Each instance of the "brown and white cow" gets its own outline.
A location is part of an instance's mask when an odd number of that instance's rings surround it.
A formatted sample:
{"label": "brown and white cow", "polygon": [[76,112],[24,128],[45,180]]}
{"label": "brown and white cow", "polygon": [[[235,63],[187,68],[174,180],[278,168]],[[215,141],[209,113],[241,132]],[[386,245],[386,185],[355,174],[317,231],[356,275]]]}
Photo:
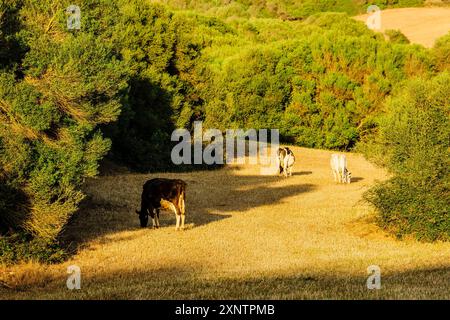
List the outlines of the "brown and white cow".
{"label": "brown and white cow", "polygon": [[146,227],[148,223],[148,216],[152,217],[152,224],[154,228],[159,228],[159,217],[160,209],[170,209],[176,214],[176,230],[180,229],[180,222],[181,224],[181,228],[184,228],[185,220],[186,183],[183,180],[175,179],[156,178],[147,181],[144,185],[141,197],[141,209],[135,211],[139,216],[141,227]]}

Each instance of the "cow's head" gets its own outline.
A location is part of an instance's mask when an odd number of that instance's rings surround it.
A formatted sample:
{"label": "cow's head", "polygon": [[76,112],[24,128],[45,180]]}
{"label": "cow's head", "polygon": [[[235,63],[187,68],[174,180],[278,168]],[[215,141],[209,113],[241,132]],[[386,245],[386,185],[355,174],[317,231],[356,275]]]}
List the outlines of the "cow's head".
{"label": "cow's head", "polygon": [[351,181],[351,172],[347,171],[345,179],[345,182],[349,184]]}
{"label": "cow's head", "polygon": [[144,210],[140,211],[136,210],[136,212],[139,216],[140,222],[140,226],[143,228],[147,227],[148,221],[148,213],[143,211]]}

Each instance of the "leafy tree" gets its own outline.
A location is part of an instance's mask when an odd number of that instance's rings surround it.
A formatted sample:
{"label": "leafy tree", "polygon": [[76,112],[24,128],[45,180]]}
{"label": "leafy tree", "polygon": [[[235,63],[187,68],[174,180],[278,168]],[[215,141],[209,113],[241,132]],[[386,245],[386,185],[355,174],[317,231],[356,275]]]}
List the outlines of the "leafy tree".
{"label": "leafy tree", "polygon": [[449,202],[450,164],[450,136],[449,115],[450,107],[448,98],[450,94],[450,75],[447,71],[428,81],[420,79],[410,81],[404,90],[388,101],[386,114],[380,117],[379,122],[378,134],[365,147],[367,156],[378,163],[386,166],[393,176],[385,182],[379,183],[365,194],[365,198],[376,208],[380,218],[381,225],[393,231],[400,237],[406,235],[413,235],[419,239],[428,240],[450,240],[450,206]]}
{"label": "leafy tree", "polygon": [[111,48],[89,32],[72,33],[65,28],[64,20],[58,18],[65,8],[57,1],[36,2],[30,0],[17,7],[23,18],[23,37],[28,49],[22,61],[18,62],[22,77],[9,70],[0,72],[0,156],[2,188],[8,191],[0,194],[0,222],[8,227],[19,227],[37,237],[51,241],[56,238],[83,197],[80,188],[85,178],[96,175],[99,161],[109,149],[110,142],[102,137],[98,125],[116,120],[120,112],[119,94],[125,85],[121,62],[116,59]]}
{"label": "leafy tree", "polygon": [[[354,21],[343,14],[324,13],[312,16],[303,23],[292,24],[290,28],[295,28],[296,35],[292,39],[288,32],[283,34],[289,39],[243,47],[239,52],[231,51],[230,56],[218,61],[220,67],[216,68],[216,63],[207,63],[212,69],[205,80],[208,84],[202,94],[205,105],[205,118],[208,126],[215,126],[221,129],[238,127],[255,128],[279,128],[285,141],[305,146],[335,149],[351,149],[359,139],[370,134],[374,126],[374,119],[381,111],[382,102],[403,80],[416,75],[429,76],[433,71],[434,61],[424,48],[387,43],[381,35],[374,34],[361,23]],[[222,52],[227,52],[226,47],[221,45]],[[260,26],[255,26],[257,34]]]}

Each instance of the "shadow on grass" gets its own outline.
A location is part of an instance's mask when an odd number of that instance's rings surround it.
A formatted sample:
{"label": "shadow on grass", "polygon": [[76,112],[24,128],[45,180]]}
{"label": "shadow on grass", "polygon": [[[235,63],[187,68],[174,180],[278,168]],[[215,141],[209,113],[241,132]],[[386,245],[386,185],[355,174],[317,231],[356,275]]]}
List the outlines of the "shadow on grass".
{"label": "shadow on grass", "polygon": [[381,276],[381,290],[368,290],[367,285],[367,279],[366,270],[361,270],[361,274],[348,274],[331,270],[327,272],[318,272],[314,270],[303,271],[299,270],[298,274],[273,274],[235,275],[223,273],[217,274],[214,278],[202,276],[199,266],[184,264],[185,265],[169,266],[153,270],[123,271],[113,273],[92,275],[84,272],[82,290],[67,290],[60,284],[65,282],[65,278],[61,278],[43,281],[28,282],[25,286],[14,286],[8,289],[0,289],[0,293],[9,298],[19,299],[31,297],[41,299],[152,299],[160,300],[183,299],[281,299],[285,300],[296,299],[449,299],[448,280],[450,276],[450,266],[438,268],[426,268],[401,272],[392,272]]}
{"label": "shadow on grass", "polygon": [[[130,274],[124,275],[130,285],[139,288],[141,282],[137,279],[145,281],[147,288],[136,293],[128,289],[125,295],[125,299],[134,299],[138,295],[145,299],[450,299],[450,293],[447,281],[450,277],[450,267],[417,270],[387,274],[382,276],[381,290],[368,290],[366,270],[362,270],[361,275],[348,275],[340,273],[335,273],[331,270],[329,274],[313,273],[315,271],[301,272],[297,275],[264,275],[247,278],[243,277],[238,279],[232,278],[203,279],[189,272],[181,273],[169,273],[165,276],[159,276],[154,279],[150,276]],[[108,286],[113,288],[114,279],[110,278]],[[108,280],[104,279],[106,285]]]}
{"label": "shadow on grass", "polygon": [[[275,187],[270,187],[274,183],[280,181],[281,177],[256,175],[252,176],[235,175],[232,170],[224,169],[218,172],[201,171],[178,174],[132,174],[128,173],[101,177],[90,181],[86,185],[86,192],[88,196],[82,203],[78,212],[71,218],[60,239],[64,246],[72,253],[76,252],[85,242],[107,235],[129,230],[142,230],[139,226],[139,220],[135,212],[139,205],[142,186],[146,180],[156,177],[179,178],[187,181],[186,209],[187,207],[186,222],[188,229],[230,218],[232,212],[244,212],[257,207],[277,204],[285,198],[312,191],[315,187],[310,184],[300,184]],[[161,225],[163,227],[175,227],[175,217],[173,213],[161,212]],[[147,232],[153,232],[150,228]]]}
{"label": "shadow on grass", "polygon": [[298,176],[309,175],[313,173],[312,171],[302,171],[298,172],[294,172],[293,175],[294,176]]}
{"label": "shadow on grass", "polygon": [[224,164],[215,164],[211,165],[201,164],[190,164],[175,165],[167,166],[164,170],[156,171],[141,171],[131,168],[125,166],[125,164],[118,164],[110,159],[106,158],[102,160],[100,167],[99,177],[118,176],[125,174],[143,174],[147,173],[149,174],[174,173],[187,173],[194,172],[211,171],[218,170],[224,168]]}

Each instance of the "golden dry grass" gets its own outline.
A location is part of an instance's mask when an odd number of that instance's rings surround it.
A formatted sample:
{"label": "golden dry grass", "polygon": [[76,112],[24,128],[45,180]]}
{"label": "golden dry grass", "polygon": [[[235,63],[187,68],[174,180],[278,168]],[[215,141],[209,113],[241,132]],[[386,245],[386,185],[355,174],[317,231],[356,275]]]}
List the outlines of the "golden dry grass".
{"label": "golden dry grass", "polygon": [[[256,165],[231,166],[221,170],[176,174],[133,174],[116,170],[95,180],[89,181],[86,188],[90,198],[66,231],[66,238],[82,247],[64,264],[48,266],[32,263],[11,267],[1,267],[0,298],[19,299],[189,299],[194,298],[269,299],[370,299],[377,298],[450,299],[450,243],[421,243],[411,239],[399,241],[386,234],[375,225],[371,211],[361,200],[362,193],[376,180],[386,178],[382,170],[374,167],[357,154],[348,154],[348,160],[355,182],[349,185],[338,185],[333,182],[329,166],[330,152],[293,147],[297,162],[292,178],[261,176]],[[185,179],[188,183],[187,204],[187,230],[179,232],[174,231],[174,215],[163,214],[161,221],[163,227],[158,230],[138,228],[138,219],[134,211],[138,205],[142,185],[146,180],[156,176]],[[73,264],[80,265],[82,273],[81,291],[69,291],[66,287],[67,267]],[[366,286],[368,265],[380,265],[382,273],[382,290],[368,290]]]}
{"label": "golden dry grass", "polygon": [[[450,30],[450,7],[433,7],[429,8],[404,8],[383,10],[381,13],[381,31],[383,32],[389,29],[399,30],[413,43],[420,44],[426,47],[432,47],[437,39],[447,34]],[[360,21],[366,21],[368,16],[367,14],[354,17]]]}

